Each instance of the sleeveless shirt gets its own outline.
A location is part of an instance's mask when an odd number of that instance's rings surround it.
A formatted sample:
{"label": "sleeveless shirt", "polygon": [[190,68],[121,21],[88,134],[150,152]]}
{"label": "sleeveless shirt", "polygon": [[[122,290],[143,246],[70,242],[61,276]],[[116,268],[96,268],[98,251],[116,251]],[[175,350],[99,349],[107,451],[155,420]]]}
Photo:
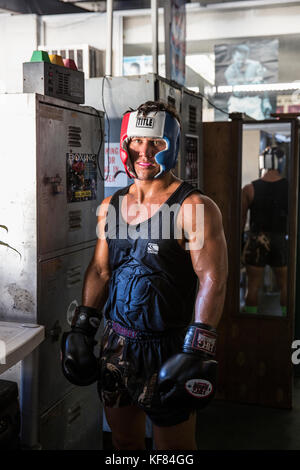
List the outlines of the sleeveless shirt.
{"label": "sleeveless shirt", "polygon": [[117,322],[122,326],[142,331],[164,331],[171,328],[184,328],[191,322],[193,315],[197,284],[197,277],[193,269],[190,252],[180,246],[176,237],[176,219],[182,203],[192,192],[204,193],[184,181],[173,193],[165,203],[151,217],[137,225],[127,224],[121,213],[121,206],[124,196],[128,193],[130,186],[118,190],[111,198],[106,219],[106,238],[108,243],[111,274],[108,299],[104,309],[105,318]]}
{"label": "sleeveless shirt", "polygon": [[288,182],[286,178],[283,178],[274,182],[270,182],[259,179],[252,181],[254,188],[254,198],[250,207],[250,228],[251,232],[257,233],[261,231],[277,233],[287,233],[288,198]]}

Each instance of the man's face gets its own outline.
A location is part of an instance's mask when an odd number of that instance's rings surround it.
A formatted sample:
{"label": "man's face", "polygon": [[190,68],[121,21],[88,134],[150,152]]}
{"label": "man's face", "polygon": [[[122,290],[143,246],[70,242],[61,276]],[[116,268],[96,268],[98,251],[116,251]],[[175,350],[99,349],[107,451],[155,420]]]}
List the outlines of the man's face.
{"label": "man's face", "polygon": [[238,68],[242,68],[243,66],[246,62],[247,58],[247,54],[242,52],[236,51],[233,57],[233,60],[236,65]]}
{"label": "man's face", "polygon": [[137,137],[133,137],[130,142],[128,146],[129,151],[132,163],[135,171],[139,180],[150,180],[154,178],[158,174],[160,170],[160,166],[155,160],[155,155],[166,148],[166,142],[162,139],[156,138]]}

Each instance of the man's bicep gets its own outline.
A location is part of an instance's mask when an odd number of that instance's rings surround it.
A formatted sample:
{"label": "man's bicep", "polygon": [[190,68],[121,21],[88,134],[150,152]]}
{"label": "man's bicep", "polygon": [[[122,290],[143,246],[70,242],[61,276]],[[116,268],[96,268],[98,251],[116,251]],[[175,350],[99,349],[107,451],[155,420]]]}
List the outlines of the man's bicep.
{"label": "man's bicep", "polygon": [[242,190],[242,211],[243,213],[247,212],[249,205],[249,190],[248,186],[250,185],[246,185]]}
{"label": "man's bicep", "polygon": [[109,253],[109,249],[106,237],[106,216],[108,208],[108,203],[106,199],[100,207],[98,214],[97,231],[96,229],[98,239],[96,245],[93,257],[92,262],[96,268],[99,273],[100,274],[105,272],[106,273],[110,272]]}
{"label": "man's bicep", "polygon": [[202,247],[190,250],[191,258],[195,272],[200,280],[207,276],[222,278],[227,277],[227,246],[223,228],[221,212],[215,203],[211,200],[206,200],[204,207],[204,213],[203,236],[201,233],[198,237],[203,237],[203,243]]}

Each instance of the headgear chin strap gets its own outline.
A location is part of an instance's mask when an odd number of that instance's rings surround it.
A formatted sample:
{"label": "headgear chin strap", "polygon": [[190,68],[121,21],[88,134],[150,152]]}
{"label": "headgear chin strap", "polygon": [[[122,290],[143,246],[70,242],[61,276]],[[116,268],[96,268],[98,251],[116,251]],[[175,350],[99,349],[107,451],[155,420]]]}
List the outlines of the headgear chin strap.
{"label": "headgear chin strap", "polygon": [[127,175],[132,178],[138,178],[135,171],[129,154],[128,145],[132,137],[155,138],[163,139],[166,143],[166,148],[155,155],[155,160],[160,166],[160,171],[154,178],[158,177],[163,173],[175,167],[179,150],[180,126],[176,118],[167,112],[163,111],[151,112],[145,117],[138,113],[138,111],[134,111],[125,114],[122,121],[120,140],[120,155],[126,171]]}
{"label": "headgear chin strap", "polygon": [[279,170],[281,161],[284,157],[284,152],[279,148],[275,146],[268,146],[270,147],[266,147],[262,154],[262,155],[259,156],[259,168],[260,170],[265,169],[270,169]]}

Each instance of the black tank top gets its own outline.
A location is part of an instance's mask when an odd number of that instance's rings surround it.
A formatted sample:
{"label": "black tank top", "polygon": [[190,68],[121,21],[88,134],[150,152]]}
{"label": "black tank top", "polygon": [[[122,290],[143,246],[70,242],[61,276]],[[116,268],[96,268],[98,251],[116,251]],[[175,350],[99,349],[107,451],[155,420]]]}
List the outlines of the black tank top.
{"label": "black tank top", "polygon": [[[128,193],[130,186],[123,188],[115,193],[111,199],[106,220],[106,237],[109,249],[110,264],[112,273],[109,285],[109,295],[104,310],[105,318],[115,321],[123,326],[143,331],[162,331],[172,328],[182,328],[188,326],[193,316],[197,284],[197,278],[193,268],[189,251],[182,248],[175,237],[177,216],[180,206],[186,197],[195,191],[203,193],[184,181],[152,217],[137,225],[128,225],[123,218],[121,212],[121,205],[123,197]],[[167,226],[171,236],[163,232]],[[168,220],[167,224],[162,222]],[[170,211],[170,207],[175,210]]]}
{"label": "black tank top", "polygon": [[252,181],[254,188],[254,198],[250,207],[250,228],[251,232],[259,233],[260,231],[278,233],[287,233],[288,198],[288,182],[286,178],[283,178],[274,182],[270,182],[259,179]]}

